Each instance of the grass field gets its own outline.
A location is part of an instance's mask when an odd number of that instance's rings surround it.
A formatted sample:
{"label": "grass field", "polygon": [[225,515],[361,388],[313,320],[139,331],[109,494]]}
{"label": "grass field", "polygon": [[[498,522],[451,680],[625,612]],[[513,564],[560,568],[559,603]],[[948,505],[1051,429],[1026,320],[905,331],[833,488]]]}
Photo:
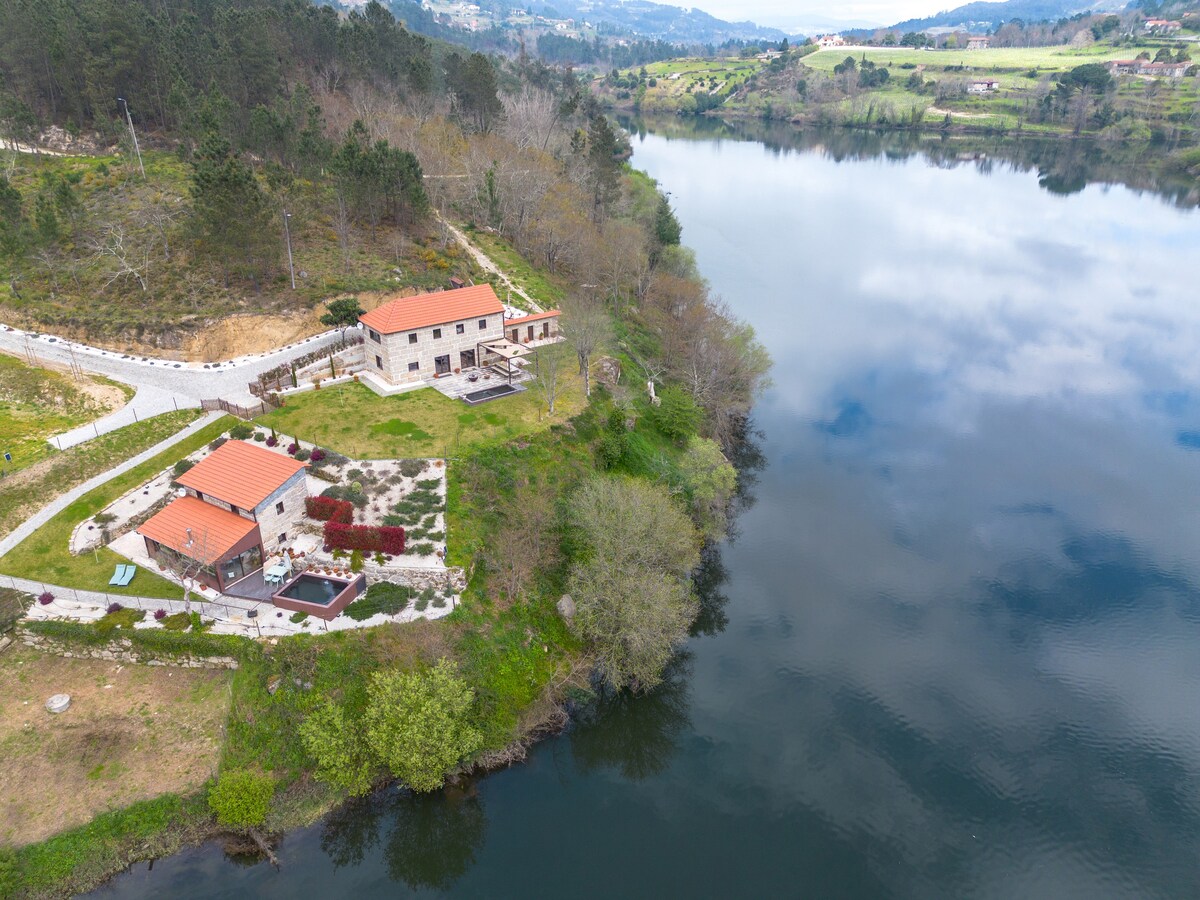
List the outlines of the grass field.
{"label": "grass field", "polygon": [[505,441],[538,431],[569,418],[584,407],[582,386],[572,371],[567,388],[557,401],[555,417],[546,416],[544,402],[535,389],[494,400],[474,408],[427,387],[384,399],[362,384],[349,384],[289,397],[285,406],[259,419],[260,424],[288,436],[294,436],[357,459],[449,457],[470,446]]}
{"label": "grass field", "polygon": [[[462,227],[471,241],[475,244],[519,287],[544,308],[558,307],[567,293],[564,283],[553,280],[547,273],[532,266],[507,240],[490,233],[476,229],[469,224]],[[511,298],[506,297],[504,285],[497,285],[498,296],[505,302],[518,307],[525,305],[521,297],[515,295]]]}
{"label": "grass field", "polygon": [[120,461],[135,456],[182,429],[201,414],[199,410],[182,410],[150,418],[111,432],[53,455],[39,463],[0,481],[0,536],[5,535],[28,516],[55,497],[108,469]]}
{"label": "grass field", "polygon": [[[181,598],[182,590],[179,586],[150,572],[140,571],[129,586],[123,588],[107,586],[116,565],[126,560],[107,548],[73,557],[68,548],[70,535],[75,525],[97,513],[114,500],[180,459],[188,455],[227,431],[234,423],[230,416],[222,418],[158,455],[90,492],[69,506],[6,555],[0,559],[0,573],[86,590],[102,590],[110,593],[168,599]],[[109,458],[108,466],[115,465],[121,459]]]}
{"label": "grass field", "polygon": [[57,451],[46,441],[49,437],[99,418],[120,407],[134,394],[130,387],[100,378],[77,381],[61,372],[31,366],[16,358],[0,354],[0,454],[7,452],[13,457],[8,463],[0,455],[0,472],[10,475],[52,455]]}
{"label": "grass field", "polygon": [[1081,64],[1133,58],[1143,49],[1150,49],[1152,54],[1156,48],[1128,47],[1117,48],[1111,47],[1078,48],[1063,46],[1025,48],[998,48],[983,50],[919,50],[908,48],[827,48],[803,57],[803,64],[816,70],[829,72],[849,55],[860,61],[864,57],[880,66],[897,67],[907,64],[937,71],[946,66],[966,65],[969,71],[976,73],[1001,72],[1023,72],[1035,68],[1045,72],[1065,71]]}

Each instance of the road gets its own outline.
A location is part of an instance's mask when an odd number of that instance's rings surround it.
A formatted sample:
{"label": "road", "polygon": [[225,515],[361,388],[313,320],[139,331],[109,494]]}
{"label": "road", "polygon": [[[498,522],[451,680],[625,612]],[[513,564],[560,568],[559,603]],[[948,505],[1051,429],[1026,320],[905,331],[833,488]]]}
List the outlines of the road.
{"label": "road", "polygon": [[259,374],[297,357],[336,342],[342,331],[335,329],[270,352],[217,363],[187,363],[104,350],[46,334],[27,332],[0,324],[0,351],[41,364],[50,363],[65,367],[76,365],[86,373],[101,375],[135,387],[136,394],[129,404],[100,420],[54,437],[51,442],[62,449],[148,417],[180,408],[198,407],[202,399],[223,399],[239,405],[250,406],[258,402],[249,392],[249,385]]}

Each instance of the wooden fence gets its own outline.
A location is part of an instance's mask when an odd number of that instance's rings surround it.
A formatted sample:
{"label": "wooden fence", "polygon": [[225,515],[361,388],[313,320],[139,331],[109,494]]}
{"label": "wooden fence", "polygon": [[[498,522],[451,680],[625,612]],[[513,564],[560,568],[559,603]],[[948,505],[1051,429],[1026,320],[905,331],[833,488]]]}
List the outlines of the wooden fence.
{"label": "wooden fence", "polygon": [[272,410],[281,405],[272,395],[266,395],[256,404],[250,407],[246,407],[221,399],[207,399],[201,400],[202,409],[208,411],[222,411],[235,416],[244,420],[251,420]]}

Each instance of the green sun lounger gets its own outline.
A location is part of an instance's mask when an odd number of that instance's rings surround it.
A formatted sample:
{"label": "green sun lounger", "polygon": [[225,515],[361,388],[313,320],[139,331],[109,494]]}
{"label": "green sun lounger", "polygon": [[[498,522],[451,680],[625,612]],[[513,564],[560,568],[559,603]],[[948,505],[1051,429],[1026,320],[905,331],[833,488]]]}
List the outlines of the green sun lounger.
{"label": "green sun lounger", "polygon": [[109,581],[109,585],[121,585],[127,569],[131,567],[122,564],[117,566],[113,576]]}
{"label": "green sun lounger", "polygon": [[129,585],[137,571],[137,567],[133,565],[126,566],[125,572],[118,583],[118,586],[125,586]]}

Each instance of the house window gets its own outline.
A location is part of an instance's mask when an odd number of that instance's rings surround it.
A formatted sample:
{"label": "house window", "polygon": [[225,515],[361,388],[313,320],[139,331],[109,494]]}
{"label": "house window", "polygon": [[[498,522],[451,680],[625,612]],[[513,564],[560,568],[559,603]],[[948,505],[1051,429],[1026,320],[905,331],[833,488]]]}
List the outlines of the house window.
{"label": "house window", "polygon": [[410,333],[408,336],[408,340],[409,344],[416,344],[418,341],[418,337],[417,333]]}
{"label": "house window", "polygon": [[479,319],[478,324],[479,330],[486,330],[487,324],[487,319]]}
{"label": "house window", "polygon": [[438,328],[433,329],[433,339],[440,339],[442,336],[442,329]]}
{"label": "house window", "polygon": [[283,514],[285,509],[284,503],[285,502],[281,501],[276,503],[275,510],[277,514]]}
{"label": "house window", "polygon": [[287,542],[287,533],[285,532],[279,534],[278,538],[278,542],[281,544]]}
{"label": "house window", "polygon": [[383,363],[381,358],[379,355],[375,355],[375,360],[377,368],[383,369]]}
{"label": "house window", "polygon": [[381,343],[381,337],[379,333],[373,329],[369,329],[369,334],[372,340],[376,342]]}
{"label": "house window", "polygon": [[412,362],[408,364],[408,372],[414,372],[419,370],[419,362]]}
{"label": "house window", "polygon": [[459,323],[455,325],[456,329],[456,334],[464,334],[465,330],[465,323]]}

